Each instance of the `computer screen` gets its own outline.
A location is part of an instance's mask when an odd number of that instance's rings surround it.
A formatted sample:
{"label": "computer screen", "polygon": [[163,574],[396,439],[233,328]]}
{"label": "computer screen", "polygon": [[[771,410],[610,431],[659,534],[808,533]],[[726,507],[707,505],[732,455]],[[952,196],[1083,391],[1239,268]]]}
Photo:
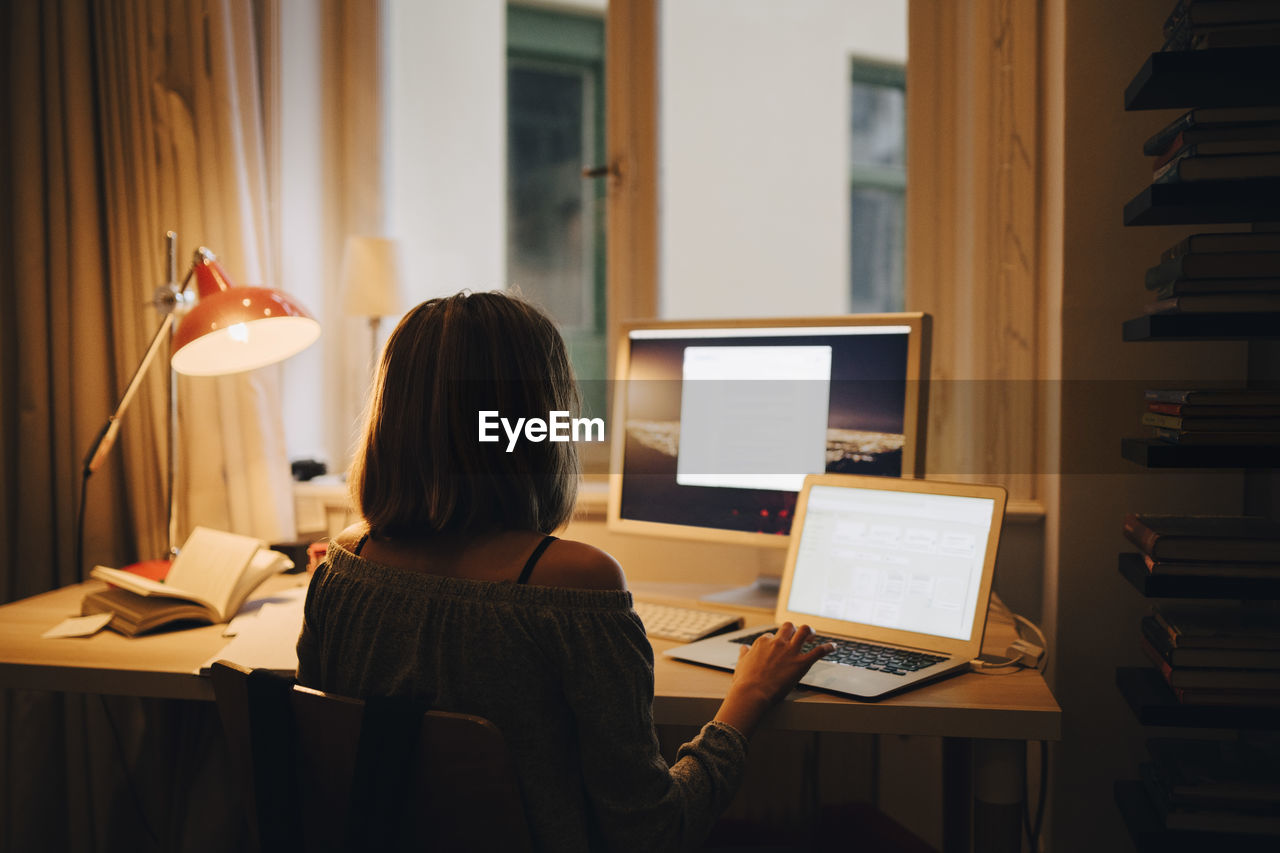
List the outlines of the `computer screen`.
{"label": "computer screen", "polygon": [[810,493],[787,600],[788,611],[959,640],[969,640],[987,559],[995,500],[981,497],[813,485]]}
{"label": "computer screen", "polygon": [[774,320],[652,322],[627,324],[620,335],[615,386],[609,524],[619,531],[784,547],[804,475],[811,473],[847,473],[915,477],[923,473],[929,316],[917,313]]}

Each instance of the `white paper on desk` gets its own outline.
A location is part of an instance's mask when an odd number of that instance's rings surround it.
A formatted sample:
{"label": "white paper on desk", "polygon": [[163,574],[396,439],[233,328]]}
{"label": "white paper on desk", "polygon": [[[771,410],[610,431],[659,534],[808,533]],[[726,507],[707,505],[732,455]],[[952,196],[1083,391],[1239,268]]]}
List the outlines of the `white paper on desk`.
{"label": "white paper on desk", "polygon": [[113,615],[110,611],[86,616],[74,617],[66,619],[42,634],[41,638],[65,638],[88,637],[94,635],[108,624]]}
{"label": "white paper on desk", "polygon": [[258,618],[259,613],[261,608],[275,605],[300,606],[304,605],[307,592],[305,581],[300,581],[298,586],[283,589],[266,596],[252,599],[243,606],[238,614],[227,623],[222,633],[226,637],[234,637],[239,633],[242,626]]}
{"label": "white paper on desk", "polygon": [[199,671],[207,671],[214,661],[223,659],[251,668],[263,668],[292,674],[297,668],[296,646],[303,622],[303,601],[299,599],[295,602],[263,604],[255,617],[243,620],[235,637],[219,652],[203,664]]}

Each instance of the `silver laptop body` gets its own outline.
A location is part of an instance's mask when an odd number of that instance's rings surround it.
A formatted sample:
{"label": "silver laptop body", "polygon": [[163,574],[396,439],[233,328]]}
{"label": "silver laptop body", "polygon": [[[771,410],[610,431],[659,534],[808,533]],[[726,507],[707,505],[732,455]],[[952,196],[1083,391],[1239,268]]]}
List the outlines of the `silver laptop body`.
{"label": "silver laptop body", "polygon": [[[1002,487],[883,477],[823,474],[807,476],[799,495],[775,613],[776,623],[810,624],[820,636],[917,652],[910,670],[838,663],[826,658],[816,663],[800,684],[867,700],[877,699],[963,670],[980,653],[997,551],[1007,497]],[[732,670],[736,665],[742,643],[734,641],[768,629],[756,626],[666,650],[665,655],[679,660]]]}

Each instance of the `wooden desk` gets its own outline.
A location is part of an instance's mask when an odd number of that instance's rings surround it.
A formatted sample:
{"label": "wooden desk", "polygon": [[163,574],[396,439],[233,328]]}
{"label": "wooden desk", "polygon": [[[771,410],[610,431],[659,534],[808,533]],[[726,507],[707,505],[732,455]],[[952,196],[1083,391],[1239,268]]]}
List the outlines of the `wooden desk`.
{"label": "wooden desk", "polygon": [[[214,625],[130,638],[105,629],[91,638],[41,639],[41,634],[69,616],[79,615],[83,595],[106,587],[101,581],[87,581],[0,606],[0,687],[213,701],[211,679],[197,675],[197,669],[230,641],[222,635],[224,625]],[[307,584],[308,575],[281,575],[268,580],[252,598],[270,600],[270,593]]]}
{"label": "wooden desk", "polygon": [[[876,702],[862,702],[807,689],[797,691],[769,715],[768,726],[794,730],[942,736],[947,737],[1028,740],[1057,740],[1060,736],[1060,709],[1041,675],[1030,669],[1007,675],[981,675],[969,673],[940,681]],[[731,674],[664,658],[661,652],[678,644],[653,638],[655,657],[655,718],[666,724],[701,725],[714,715],[727,690]],[[657,602],[724,610],[744,615],[746,626],[773,624],[773,614],[762,610],[727,607],[696,601],[698,596],[718,589],[711,585],[635,583],[632,591],[639,597]],[[1012,621],[990,618],[983,650],[1001,656],[1016,635]]]}
{"label": "wooden desk", "polygon": [[[998,789],[1019,791],[1027,740],[1059,740],[1061,711],[1042,677],[1032,670],[1004,676],[964,674],[871,704],[808,690],[797,691],[769,715],[766,726],[790,730],[938,736],[944,738],[945,778],[944,830],[946,851],[969,849],[973,828],[990,825],[993,815],[979,813],[986,801],[1000,805],[1002,821],[1020,820],[1020,810],[1011,813],[1007,796],[985,801],[981,784],[976,790],[969,784],[975,767],[979,778]],[[103,585],[91,580],[0,607],[0,687],[212,701],[211,681],[194,673],[227,643],[218,625],[129,639],[106,630],[91,638],[44,640],[39,635],[68,616],[78,615],[83,595]],[[664,725],[701,725],[713,716],[729,686],[729,673],[666,659],[661,653],[674,644],[655,639],[655,722]],[[687,584],[634,583],[635,595],[654,601],[689,605],[716,586]],[[1012,623],[991,618],[987,630],[987,650],[1000,655],[1014,635]],[[281,575],[266,582],[255,599],[307,583],[307,575]],[[772,614],[761,610],[737,609],[748,625],[772,623]],[[696,606],[735,610],[717,605]]]}

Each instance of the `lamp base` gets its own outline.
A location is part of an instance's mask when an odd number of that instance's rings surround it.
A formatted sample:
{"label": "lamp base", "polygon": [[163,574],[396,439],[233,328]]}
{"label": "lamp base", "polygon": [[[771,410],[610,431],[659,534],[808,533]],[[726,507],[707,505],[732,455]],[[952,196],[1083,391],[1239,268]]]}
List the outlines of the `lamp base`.
{"label": "lamp base", "polygon": [[168,559],[154,559],[142,561],[122,567],[122,571],[130,572],[155,581],[163,581],[169,572],[172,561]]}

